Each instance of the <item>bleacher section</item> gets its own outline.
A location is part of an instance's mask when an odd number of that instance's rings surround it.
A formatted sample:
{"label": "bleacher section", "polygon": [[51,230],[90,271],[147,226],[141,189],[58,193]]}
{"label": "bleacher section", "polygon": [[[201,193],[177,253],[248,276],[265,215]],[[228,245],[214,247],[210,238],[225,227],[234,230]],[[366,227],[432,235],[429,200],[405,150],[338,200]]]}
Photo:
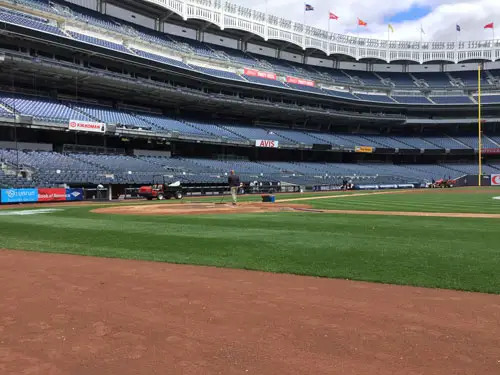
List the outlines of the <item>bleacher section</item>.
{"label": "bleacher section", "polygon": [[4,8],[0,8],[0,22],[5,22],[18,25],[24,27],[62,36],[66,36],[57,26],[50,24],[47,20],[37,17],[30,16],[23,13],[8,10]]}
{"label": "bleacher section", "polygon": [[[422,164],[400,165],[381,163],[325,163],[291,162],[256,162],[244,160],[218,160],[194,158],[139,157],[120,155],[69,154],[41,151],[20,151],[0,149],[0,161],[15,164],[19,159],[19,167],[33,169],[33,180],[30,181],[0,172],[0,185],[4,187],[53,186],[64,184],[103,184],[107,183],[120,184],[148,184],[154,182],[155,176],[163,175],[172,180],[180,180],[186,182],[225,182],[229,170],[236,170],[244,182],[257,181],[277,181],[313,185],[341,183],[342,179],[347,178],[357,184],[410,183],[421,183],[435,179],[451,177],[455,178],[468,173],[474,174],[477,170],[477,166],[471,163],[443,164]],[[497,173],[500,166],[485,164],[485,173]]]}
{"label": "bleacher section", "polygon": [[371,72],[359,71],[354,71],[348,70],[343,72],[352,78],[350,79],[359,80],[360,80],[362,84],[366,85],[367,86],[382,86],[382,82],[376,75]]}
{"label": "bleacher section", "polygon": [[210,134],[198,128],[189,125],[189,124],[169,118],[162,117],[162,116],[146,114],[140,114],[137,116],[143,120],[147,123],[152,125],[156,129],[161,131],[176,132],[189,136],[205,137],[212,137]]}
{"label": "bleacher section", "polygon": [[[481,99],[482,104],[500,104],[500,95],[483,95],[482,94]],[[474,97],[477,102],[478,99],[477,95],[476,97],[475,95]]]}
{"label": "bleacher section", "polygon": [[262,85],[273,86],[278,87],[285,88],[289,87],[287,85],[280,81],[265,78],[245,75],[245,79],[250,82]]}
{"label": "bleacher section", "polygon": [[[474,104],[473,100],[465,94],[447,96],[430,94],[431,101],[423,96],[384,95],[386,93],[361,93],[353,95],[349,92],[320,89],[325,84],[338,83],[358,88],[366,86],[393,89],[407,88],[416,89],[428,85],[430,89],[475,88],[477,76],[476,71],[442,72],[416,72],[412,73],[392,72],[377,72],[335,69],[308,65],[220,46],[180,36],[163,33],[153,30],[88,9],[58,0],[51,2],[40,0],[23,0],[16,3],[45,12],[47,18],[32,15],[22,11],[0,8],[0,21],[42,31],[77,40],[104,48],[129,54],[133,53],[143,58],[189,70],[194,70],[215,77],[282,88],[292,88],[299,91],[327,95],[337,98],[390,104],[421,105],[435,104],[442,105],[461,105]],[[235,72],[244,67],[251,67],[277,73],[282,80],[287,75],[315,81],[316,87],[284,83],[279,80],[270,80],[259,77],[241,76]],[[64,30],[57,26],[57,22],[50,19],[55,15],[67,18],[71,26]],[[489,95],[484,97],[483,104],[500,103],[499,95]],[[483,85],[490,85],[491,77],[497,74],[494,69],[488,74],[484,72],[482,81]],[[215,66],[203,66],[198,62],[189,60],[193,58],[210,60]],[[141,50],[141,48],[149,49],[158,53]],[[149,44],[151,48],[145,48],[144,43]],[[98,33],[102,29],[102,38]],[[136,40],[141,43],[129,42]],[[232,63],[232,69],[227,67]],[[224,67],[217,66],[222,63]]]}
{"label": "bleacher section", "polygon": [[[70,120],[82,120],[103,122],[110,125],[135,129],[150,130],[160,133],[167,133],[170,137],[175,132],[183,136],[210,139],[225,139],[235,142],[246,143],[260,139],[278,141],[283,145],[295,145],[302,144],[309,147],[315,144],[331,144],[338,147],[371,146],[381,148],[416,149],[466,149],[477,141],[458,135],[435,134],[437,135],[392,137],[378,135],[332,134],[284,128],[276,128],[261,126],[247,126],[243,124],[232,124],[203,121],[176,119],[158,114],[132,111],[128,110],[79,102],[59,101],[45,97],[37,97],[19,94],[0,92],[0,117],[12,117],[16,114],[30,116],[36,120],[45,122],[64,123]],[[484,147],[491,148],[498,148],[497,144],[485,137]]]}
{"label": "bleacher section", "polygon": [[445,136],[441,135],[439,136],[427,136],[423,137],[424,140],[437,146],[442,149],[464,149],[468,147],[464,145],[450,137]]}
{"label": "bleacher section", "polygon": [[375,94],[355,93],[354,95],[360,99],[366,101],[374,102],[387,103],[395,103],[395,101],[391,98],[386,95]]}
{"label": "bleacher section", "polygon": [[411,74],[418,80],[422,80],[426,82],[431,88],[441,88],[452,87],[449,77],[445,73],[437,72],[420,72]]}
{"label": "bleacher section", "polygon": [[151,126],[147,123],[139,118],[130,114],[125,111],[100,106],[90,105],[78,103],[69,103],[73,108],[79,112],[85,114],[92,119],[107,123],[108,124],[113,124],[125,126],[145,129],[149,129]]}
{"label": "bleacher section", "polygon": [[81,41],[87,43],[96,45],[102,47],[122,52],[129,53],[130,51],[120,44],[97,38],[83,34],[78,33],[71,31],[67,31],[73,38]]}
{"label": "bleacher section", "polygon": [[0,92],[0,103],[6,106],[12,110],[12,113],[19,113],[25,115],[32,116],[36,119],[49,121],[60,122],[70,121],[70,119],[77,120],[92,120],[89,116],[76,111],[60,102],[47,98],[34,97]]}
{"label": "bleacher section", "polygon": [[433,104],[432,103],[432,102],[428,100],[429,99],[424,96],[392,96],[393,99],[402,104],[427,105]]}
{"label": "bleacher section", "polygon": [[227,71],[216,69],[199,66],[193,65],[191,65],[192,68],[197,71],[204,73],[208,75],[214,76],[222,78],[236,80],[241,81],[245,81],[242,77],[235,73]]}
{"label": "bleacher section", "polygon": [[[476,87],[478,83],[478,75],[476,71],[458,71],[454,72],[452,72],[448,73],[454,78],[461,80],[462,83],[466,86],[472,87]],[[481,79],[481,84],[485,84],[488,82],[484,79],[486,78],[484,74],[482,74]]]}
{"label": "bleacher section", "polygon": [[467,96],[433,96],[429,98],[435,103],[438,104],[473,104],[472,100]]}
{"label": "bleacher section", "polygon": [[182,68],[191,70],[191,67],[181,61],[175,59],[160,55],[151,53],[149,52],[136,49],[131,50],[139,56],[152,60],[167,64],[168,65],[177,66]]}
{"label": "bleacher section", "polygon": [[390,72],[377,72],[375,73],[384,79],[388,79],[391,82],[398,88],[404,88],[406,87],[411,88],[415,88],[416,86],[413,79],[408,73]]}

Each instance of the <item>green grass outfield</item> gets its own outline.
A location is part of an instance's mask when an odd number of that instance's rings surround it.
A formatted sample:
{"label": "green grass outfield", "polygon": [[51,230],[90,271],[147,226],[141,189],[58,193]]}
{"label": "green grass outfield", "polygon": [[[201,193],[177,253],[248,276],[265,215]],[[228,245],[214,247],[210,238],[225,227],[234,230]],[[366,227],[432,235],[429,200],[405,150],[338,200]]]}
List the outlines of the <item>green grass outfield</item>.
{"label": "green grass outfield", "polygon": [[[6,216],[6,210],[0,211],[0,248],[29,250],[207,265],[391,283],[487,292],[500,294],[500,219],[436,218],[321,214],[308,212],[187,216],[130,216],[95,214],[90,211],[97,206],[55,207],[62,211],[47,214],[28,216]],[[354,196],[298,202],[310,204],[315,208],[406,211],[500,213],[500,200],[491,199],[500,195],[500,189],[489,188],[478,191],[454,189],[397,194]],[[315,195],[291,195],[300,198]],[[283,200],[291,196],[278,196]]]}

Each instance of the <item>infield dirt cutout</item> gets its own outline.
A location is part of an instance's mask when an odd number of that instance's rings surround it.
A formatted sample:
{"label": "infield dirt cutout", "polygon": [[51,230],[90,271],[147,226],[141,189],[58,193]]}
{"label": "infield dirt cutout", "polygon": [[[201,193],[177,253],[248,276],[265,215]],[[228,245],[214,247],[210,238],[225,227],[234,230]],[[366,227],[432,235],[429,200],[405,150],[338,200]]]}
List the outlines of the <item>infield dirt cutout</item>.
{"label": "infield dirt cutout", "polygon": [[[386,211],[339,210],[316,209],[306,204],[293,204],[292,202],[322,199],[346,198],[369,194],[352,194],[350,195],[337,195],[325,197],[300,198],[283,200],[276,203],[244,202],[235,206],[229,203],[206,203],[202,202],[194,203],[180,203],[170,204],[168,203],[112,206],[91,210],[95,213],[106,214],[137,215],[194,215],[217,214],[234,214],[255,213],[278,212],[304,212],[330,214],[376,215],[395,216],[432,217],[465,218],[479,218],[500,219],[500,214],[468,213],[424,212]],[[371,193],[370,195],[377,194],[383,193]]]}
{"label": "infield dirt cutout", "polygon": [[0,374],[5,375],[35,374],[46,375],[224,374],[293,375],[384,375],[395,374],[416,375],[471,374],[492,375],[500,373],[500,296],[474,293],[397,286],[206,267],[185,266],[149,262],[0,250]]}

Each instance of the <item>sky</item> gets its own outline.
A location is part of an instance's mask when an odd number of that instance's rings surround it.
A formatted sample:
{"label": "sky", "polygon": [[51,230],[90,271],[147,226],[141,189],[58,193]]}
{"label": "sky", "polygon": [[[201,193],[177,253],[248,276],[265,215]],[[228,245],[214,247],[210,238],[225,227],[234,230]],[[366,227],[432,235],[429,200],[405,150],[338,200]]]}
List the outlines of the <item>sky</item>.
{"label": "sky", "polygon": [[[484,40],[493,38],[493,33],[491,29],[483,29],[486,24],[494,22],[498,29],[495,33],[495,38],[500,38],[500,0],[343,0],[339,1],[311,0],[269,0],[267,3],[268,13],[298,22],[304,22],[304,3],[312,5],[315,11],[306,12],[306,24],[328,30],[328,15],[330,10],[339,17],[338,21],[330,21],[330,30],[334,32],[357,35],[382,39],[401,40],[420,40],[421,36],[420,30],[421,24],[425,33],[422,37],[424,41],[438,41],[473,40]],[[228,0],[256,10],[266,11],[266,0]],[[366,28],[356,26],[358,17],[369,24]],[[393,26],[395,32],[388,35],[388,22]],[[460,27],[462,32],[457,33],[456,28],[457,23]]]}

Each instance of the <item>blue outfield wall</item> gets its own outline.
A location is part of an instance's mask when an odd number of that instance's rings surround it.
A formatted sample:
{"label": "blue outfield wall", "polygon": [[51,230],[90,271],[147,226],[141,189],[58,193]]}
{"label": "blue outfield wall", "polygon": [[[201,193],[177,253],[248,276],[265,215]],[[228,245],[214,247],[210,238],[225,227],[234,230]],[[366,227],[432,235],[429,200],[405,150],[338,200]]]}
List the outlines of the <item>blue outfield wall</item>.
{"label": "blue outfield wall", "polygon": [[1,199],[1,203],[13,203],[34,202],[38,202],[38,189],[29,188],[27,189],[1,189],[1,193],[0,195]]}
{"label": "blue outfield wall", "polygon": [[[29,203],[57,201],[82,201],[84,198],[84,193],[83,189],[72,189],[74,188],[64,189],[57,188],[51,189],[43,188],[44,189],[30,188],[26,188],[22,189],[0,189],[0,204],[19,203]],[[52,189],[55,192],[62,190],[65,192],[65,197],[51,200],[46,198],[47,194],[51,192]],[[43,199],[41,194],[39,194],[39,191],[43,193]]]}

